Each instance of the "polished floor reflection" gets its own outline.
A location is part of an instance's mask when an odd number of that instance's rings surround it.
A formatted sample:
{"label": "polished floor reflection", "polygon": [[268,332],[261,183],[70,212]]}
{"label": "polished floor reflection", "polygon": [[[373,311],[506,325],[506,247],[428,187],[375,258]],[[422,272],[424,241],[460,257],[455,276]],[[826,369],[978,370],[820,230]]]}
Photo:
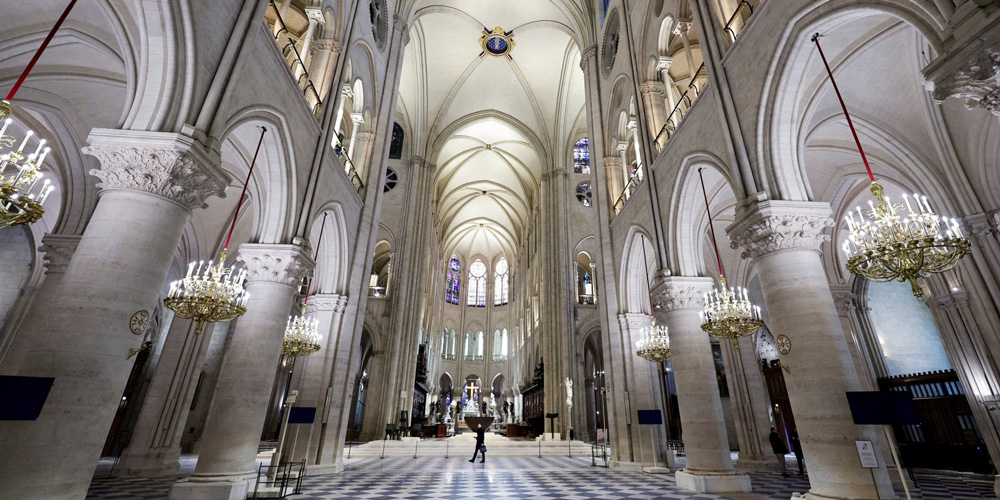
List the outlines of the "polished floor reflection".
{"label": "polished floor reflection", "polygon": [[[605,499],[668,500],[685,499],[708,500],[735,498],[739,500],[787,500],[793,492],[808,491],[807,476],[782,477],[776,472],[750,472],[754,488],[754,493],[730,495],[695,494],[677,488],[672,475],[652,475],[617,471],[591,466],[589,458],[555,458],[491,457],[484,463],[470,463],[464,458],[430,458],[349,459],[347,468],[343,474],[308,477],[304,479],[303,494],[289,497],[301,500],[396,499],[459,500],[470,499],[543,499],[564,500]],[[105,462],[96,475],[87,498],[94,500],[130,499],[164,499],[171,484],[178,476],[151,479],[107,477],[109,465]],[[975,500],[992,498],[992,483],[977,477],[930,474],[916,474],[918,488],[913,493],[914,500]],[[195,459],[191,457],[182,460],[182,470],[189,473]]]}

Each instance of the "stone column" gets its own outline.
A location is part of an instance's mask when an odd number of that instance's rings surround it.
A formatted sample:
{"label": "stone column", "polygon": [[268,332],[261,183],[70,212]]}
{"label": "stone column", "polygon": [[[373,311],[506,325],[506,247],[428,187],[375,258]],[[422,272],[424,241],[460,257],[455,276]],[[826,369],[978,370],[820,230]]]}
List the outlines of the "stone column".
{"label": "stone column", "polygon": [[619,156],[604,157],[605,176],[606,175],[608,190],[608,197],[613,213],[615,209],[614,204],[616,203],[624,188],[622,181],[622,170],[623,161]]}
{"label": "stone column", "polygon": [[739,448],[738,468],[743,470],[773,468],[777,465],[768,440],[770,424],[769,399],[763,376],[760,369],[753,337],[743,337],[738,342],[738,348],[733,348],[729,342],[722,342],[722,347],[729,384],[731,403]]}
{"label": "stone column", "polygon": [[782,366],[786,368],[785,380],[809,471],[810,493],[820,498],[843,499],[893,498],[894,494],[884,463],[880,460],[879,469],[863,469],[855,445],[856,440],[872,441],[878,457],[882,456],[874,427],[854,425],[845,393],[862,389],[833,300],[819,250],[820,244],[830,238],[822,232],[833,224],[829,205],[823,203],[780,201],[763,201],[739,208],[735,223],[727,229],[733,241],[733,248],[744,249],[742,257],[751,259],[757,271],[774,335],[788,337],[792,349],[781,357]]}
{"label": "stone column", "polygon": [[296,66],[294,73],[295,80],[298,82],[302,76],[308,72],[305,65],[309,64],[308,60],[311,49],[312,40],[318,25],[323,24],[324,20],[322,10],[316,7],[305,7],[305,12],[308,19],[308,26],[303,38],[303,43],[299,51],[299,55],[301,59]]}
{"label": "stone column", "polygon": [[323,346],[320,351],[307,358],[301,370],[302,376],[298,384],[299,400],[297,407],[316,407],[316,419],[312,426],[301,425],[297,432],[293,444],[286,447],[289,461],[306,460],[312,471],[322,468],[340,472],[343,468],[343,448],[346,432],[353,388],[353,376],[360,359],[360,347],[351,330],[343,329],[343,316],[347,303],[347,298],[336,294],[317,294],[309,298],[308,313],[319,321],[319,331],[323,337]]}
{"label": "stone column", "polygon": [[692,25],[691,21],[679,21],[674,28],[673,33],[681,37],[682,42],[689,69],[689,84],[694,81],[696,70],[699,68],[695,66],[689,38],[689,31]]}
{"label": "stone column", "polygon": [[714,281],[710,278],[684,277],[667,277],[654,289],[655,305],[662,311],[670,340],[673,370],[676,382],[683,440],[687,457],[686,468],[677,471],[675,475],[678,486],[698,492],[714,492],[751,491],[750,477],[733,467],[709,336],[700,328],[701,322],[699,314],[704,305],[703,296],[713,289]]}
{"label": "stone column", "polygon": [[122,454],[117,471],[129,475],[154,477],[170,474],[177,470],[181,449],[180,445],[198,378],[210,340],[216,329],[209,327],[204,335],[196,335],[194,322],[178,319],[172,322],[161,352],[128,447]]}
{"label": "stone column", "polygon": [[665,88],[666,107],[668,115],[666,119],[670,119],[669,113],[672,112],[677,103],[675,94],[676,90],[676,85],[669,73],[669,69],[672,63],[672,57],[664,56],[658,57],[656,68],[660,75],[660,79]]}
{"label": "stone column", "polygon": [[[40,285],[33,292],[20,315],[16,317],[12,314],[4,328],[6,335],[0,338],[0,371],[7,360],[6,354],[18,331],[26,319],[27,314],[31,312],[35,303],[40,305],[35,307],[47,309],[52,306],[52,296],[61,283],[66,270],[81,238],[80,235],[50,234],[43,236],[39,250],[44,253],[45,265],[45,275]],[[23,348],[20,353],[25,354]]]}
{"label": "stone column", "polygon": [[640,91],[644,105],[647,111],[649,132],[650,137],[656,142],[657,152],[666,144],[666,134],[659,135],[666,122],[667,115],[666,102],[667,89],[663,83],[658,81],[648,81],[642,83],[640,87]]}
{"label": "stone column", "polygon": [[638,356],[635,351],[636,342],[641,338],[641,330],[651,324],[651,317],[645,314],[625,313],[618,316],[619,322],[621,353],[615,353],[614,361],[623,361],[620,365],[612,361],[608,370],[622,394],[613,394],[610,387],[608,405],[620,405],[615,411],[615,420],[610,424],[615,426],[611,431],[612,444],[626,449],[619,451],[617,467],[632,468],[651,464],[658,467],[668,465],[665,428],[661,426],[654,430],[652,437],[649,428],[638,424],[637,410],[659,410],[665,415],[661,386],[663,381],[659,363],[650,362]]}
{"label": "stone column", "polygon": [[94,129],[84,152],[100,159],[101,167],[90,172],[101,179],[101,196],[73,257],[51,300],[38,301],[11,346],[12,362],[0,367],[1,374],[55,378],[38,421],[0,423],[0,449],[6,450],[0,462],[0,480],[4,493],[14,498],[49,499],[77,499],[84,498],[134,361],[126,358],[130,348],[139,348],[143,337],[130,332],[130,319],[135,312],[154,309],[184,227],[195,208],[203,207],[207,196],[222,196],[230,178],[218,168],[219,158],[190,137],[180,134]]}
{"label": "stone column", "polygon": [[238,260],[243,262],[248,273],[246,288],[249,295],[246,313],[238,319],[219,374],[212,408],[207,420],[198,462],[193,476],[172,485],[169,499],[219,499],[242,500],[246,498],[250,478],[255,475],[254,465],[272,386],[274,382],[274,370],[279,361],[282,341],[288,317],[301,278],[309,273],[314,265],[306,250],[298,245],[248,243],[240,246]]}

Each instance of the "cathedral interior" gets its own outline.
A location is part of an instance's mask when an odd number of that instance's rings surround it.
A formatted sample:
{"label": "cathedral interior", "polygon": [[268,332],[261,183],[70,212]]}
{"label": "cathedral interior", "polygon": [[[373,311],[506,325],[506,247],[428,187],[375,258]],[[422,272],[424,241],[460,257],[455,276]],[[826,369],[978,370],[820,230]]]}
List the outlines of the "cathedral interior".
{"label": "cathedral interior", "polygon": [[36,0],[5,3],[0,56],[0,216],[0,499],[92,500],[132,498],[184,500],[411,498],[873,499],[980,499],[1000,496],[1000,56],[1000,0]]}

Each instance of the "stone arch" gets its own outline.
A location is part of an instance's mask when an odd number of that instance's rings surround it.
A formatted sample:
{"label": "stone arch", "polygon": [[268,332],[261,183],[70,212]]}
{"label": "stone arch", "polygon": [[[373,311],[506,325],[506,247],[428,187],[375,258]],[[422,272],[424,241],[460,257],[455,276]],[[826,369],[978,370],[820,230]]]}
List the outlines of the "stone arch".
{"label": "stone arch", "polygon": [[[315,242],[319,240],[320,230],[323,234],[322,240],[319,244],[316,261],[317,270],[313,286],[315,293],[331,293],[342,294],[346,293],[348,268],[350,261],[350,252],[346,230],[346,223],[342,206],[338,203],[331,202],[323,206],[315,216],[308,232],[312,250],[316,250]],[[325,214],[326,218],[326,224],[322,226]]]}
{"label": "stone arch", "polygon": [[[715,269],[715,255],[706,255],[704,251],[708,236],[708,221],[699,179],[699,169],[703,169],[710,204],[720,197],[735,203],[731,173],[722,160],[709,153],[699,152],[687,156],[682,161],[673,185],[669,203],[668,230],[670,244],[668,250],[673,274],[685,276],[704,276]],[[725,234],[717,227],[715,236],[724,238],[720,243],[720,251],[728,247],[725,240]],[[713,204],[713,218],[717,215],[718,204]]]}
{"label": "stone arch", "polygon": [[647,280],[647,273],[651,281],[655,273],[657,263],[653,241],[645,229],[637,225],[629,227],[626,239],[626,245],[623,251],[620,272],[620,295],[619,299],[623,313],[652,314],[650,299],[651,282]]}
{"label": "stone arch", "polygon": [[[813,199],[803,163],[800,138],[802,119],[798,102],[804,92],[815,92],[804,77],[807,71],[814,71],[817,67],[809,62],[816,49],[810,39],[813,32],[830,34],[839,27],[862,18],[875,15],[903,21],[920,33],[934,52],[941,53],[941,30],[944,26],[944,18],[933,16],[915,0],[896,0],[875,4],[852,2],[815,2],[812,8],[804,11],[786,28],[771,64],[765,84],[757,119],[757,158],[754,174],[757,190],[766,192],[771,199],[802,201]],[[835,70],[843,54],[827,53],[827,56]],[[828,84],[824,75],[818,75],[823,85]]]}

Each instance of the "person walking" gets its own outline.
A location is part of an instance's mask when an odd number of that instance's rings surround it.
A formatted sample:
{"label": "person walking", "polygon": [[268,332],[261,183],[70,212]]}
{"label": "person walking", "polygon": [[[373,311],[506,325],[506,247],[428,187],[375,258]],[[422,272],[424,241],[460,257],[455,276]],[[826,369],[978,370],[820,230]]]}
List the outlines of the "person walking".
{"label": "person walking", "polygon": [[781,472],[783,477],[789,477],[786,468],[785,456],[788,452],[787,446],[776,431],[775,427],[771,427],[771,431],[769,436],[769,440],[772,447],[772,450],[778,461],[779,469]]}
{"label": "person walking", "polygon": [[476,455],[480,453],[482,454],[480,463],[484,463],[485,461],[486,448],[484,443],[485,439],[485,430],[482,425],[483,424],[479,424],[476,431],[476,445],[473,457],[469,462],[475,462]]}
{"label": "person walking", "polygon": [[803,475],[803,463],[804,457],[800,440],[798,435],[797,430],[793,430],[789,438],[792,446],[792,450],[796,458],[798,466],[798,475]]}

